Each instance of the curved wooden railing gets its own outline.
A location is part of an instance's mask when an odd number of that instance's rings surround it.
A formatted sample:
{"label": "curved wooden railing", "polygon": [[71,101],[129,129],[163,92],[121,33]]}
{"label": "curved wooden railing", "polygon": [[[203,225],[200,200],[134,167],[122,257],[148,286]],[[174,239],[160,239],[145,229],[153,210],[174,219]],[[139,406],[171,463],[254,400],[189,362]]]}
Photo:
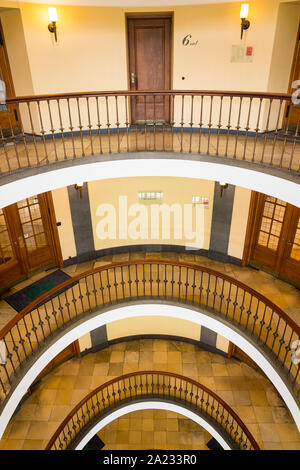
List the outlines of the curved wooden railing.
{"label": "curved wooden railing", "polygon": [[[289,132],[289,121],[293,104],[290,94],[221,91],[171,91],[120,91],[75,93],[8,98],[6,112],[9,129],[0,129],[0,173],[9,173],[24,168],[48,165],[55,162],[102,154],[144,151],[158,151],[181,152],[217,156],[248,161],[269,166],[286,168],[298,173],[300,168],[299,151],[299,121],[294,132]],[[139,110],[138,120],[131,124],[130,117],[135,108]],[[13,112],[19,117],[19,125],[14,127],[11,125]],[[5,109],[1,113],[5,116]]]}
{"label": "curved wooden railing", "polygon": [[216,394],[203,385],[189,378],[173,373],[157,371],[140,371],[121,376],[102,385],[90,393],[77,404],[60,425],[46,446],[46,450],[64,450],[69,448],[79,436],[84,437],[85,431],[100,421],[102,417],[106,416],[125,403],[138,401],[154,400],[166,401],[180,404],[201,416],[218,430],[226,433],[231,443],[231,448],[243,450],[260,450],[259,446],[247,427],[234,411]]}
{"label": "curved wooden railing", "polygon": [[186,263],[161,260],[139,260],[109,264],[72,277],[36,299],[12,319],[0,332],[0,338],[3,342],[7,351],[5,364],[0,364],[0,391],[1,401],[5,400],[22,370],[47,344],[58,332],[82,317],[86,313],[121,302],[135,300],[164,300],[207,309],[211,313],[236,326],[242,333],[247,334],[268,354],[274,365],[284,373],[293,388],[295,395],[299,398],[300,380],[299,365],[293,360],[294,346],[300,340],[300,328],[289,316],[271,301],[250,287],[224,274],[205,267]]}

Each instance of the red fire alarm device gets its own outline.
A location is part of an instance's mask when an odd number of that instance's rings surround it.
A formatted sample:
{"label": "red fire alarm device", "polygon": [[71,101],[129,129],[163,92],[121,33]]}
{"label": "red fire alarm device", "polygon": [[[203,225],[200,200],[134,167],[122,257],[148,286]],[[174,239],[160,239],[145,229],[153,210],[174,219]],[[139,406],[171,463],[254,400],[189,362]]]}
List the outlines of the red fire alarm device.
{"label": "red fire alarm device", "polygon": [[248,46],[246,49],[246,56],[252,56],[253,52],[253,48],[252,46]]}

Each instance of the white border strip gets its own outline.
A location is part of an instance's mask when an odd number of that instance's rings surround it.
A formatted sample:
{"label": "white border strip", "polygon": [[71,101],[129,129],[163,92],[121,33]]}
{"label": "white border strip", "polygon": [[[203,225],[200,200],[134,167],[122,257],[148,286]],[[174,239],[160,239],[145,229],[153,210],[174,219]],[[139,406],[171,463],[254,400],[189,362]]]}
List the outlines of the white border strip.
{"label": "white border strip", "polygon": [[51,360],[70,344],[85,334],[97,328],[114,321],[145,316],[162,316],[181,319],[202,325],[220,334],[236,345],[252,358],[264,372],[282,397],[290,411],[300,432],[300,410],[293,396],[280,376],[272,365],[261,352],[257,349],[245,338],[228,326],[202,312],[193,310],[186,307],[154,303],[150,304],[137,304],[129,306],[123,306],[109,310],[94,317],[87,320],[71,330],[53,344],[36,360],[30,369],[20,381],[7,401],[0,417],[0,440],[7,425],[17,406],[24,395],[35,379]]}
{"label": "white border strip", "polygon": [[[193,5],[211,4],[226,3],[232,3],[241,1],[239,0],[56,0],[55,5],[83,6],[110,7],[140,7],[145,6],[147,7],[160,6]],[[45,4],[49,5],[49,0],[30,0],[30,3]],[[29,1],[27,0],[9,0],[14,4],[19,2],[26,3]]]}
{"label": "white border strip", "polygon": [[219,443],[223,448],[225,450],[232,450],[221,435],[206,421],[195,413],[187,409],[182,406],[167,402],[152,401],[151,400],[143,402],[131,404],[114,411],[97,423],[83,438],[77,445],[75,450],[82,450],[92,437],[108,424],[120,417],[129,413],[141,410],[147,410],[151,409],[171,411],[182,415],[192,420],[198,424],[211,434]]}
{"label": "white border strip", "polygon": [[4,207],[29,197],[52,190],[75,184],[79,181],[92,181],[128,177],[144,177],[148,176],[157,177],[163,176],[172,177],[196,178],[213,181],[224,181],[230,184],[246,188],[266,194],[285,201],[300,208],[300,186],[294,182],[265,173],[229,165],[200,161],[172,159],[146,159],[140,158],[128,159],[124,153],[124,159],[98,162],[78,165],[75,161],[72,166],[47,172],[42,172],[33,176],[23,178],[0,186],[0,207]]}

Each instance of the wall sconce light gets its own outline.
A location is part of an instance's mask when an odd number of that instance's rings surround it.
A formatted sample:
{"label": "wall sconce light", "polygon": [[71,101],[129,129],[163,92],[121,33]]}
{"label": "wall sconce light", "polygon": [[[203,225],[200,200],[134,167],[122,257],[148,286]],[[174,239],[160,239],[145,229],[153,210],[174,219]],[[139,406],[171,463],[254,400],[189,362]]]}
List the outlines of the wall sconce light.
{"label": "wall sconce light", "polygon": [[76,183],[75,186],[74,186],[77,191],[79,191],[80,195],[80,198],[82,198],[82,192],[84,183],[82,182],[78,182],[80,183]]}
{"label": "wall sconce light", "polygon": [[56,7],[49,7],[48,10],[49,19],[48,30],[52,33],[54,34],[55,40],[57,43],[57,29],[56,25],[57,19],[57,12]]}
{"label": "wall sconce light", "polygon": [[223,195],[224,190],[227,188],[228,188],[228,184],[224,182],[219,182],[220,188],[220,197],[224,196]]}
{"label": "wall sconce light", "polygon": [[250,21],[247,19],[249,10],[249,4],[245,4],[245,3],[241,5],[240,15],[241,21],[241,39],[243,38],[243,34],[244,30],[247,30],[250,26]]}

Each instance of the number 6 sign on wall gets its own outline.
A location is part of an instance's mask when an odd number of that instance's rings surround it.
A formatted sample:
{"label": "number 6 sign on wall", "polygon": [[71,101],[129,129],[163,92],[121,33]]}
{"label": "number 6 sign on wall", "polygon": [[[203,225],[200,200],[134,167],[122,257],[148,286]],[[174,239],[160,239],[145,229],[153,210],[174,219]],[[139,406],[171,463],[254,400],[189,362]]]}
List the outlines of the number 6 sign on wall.
{"label": "number 6 sign on wall", "polygon": [[186,46],[189,44],[189,40],[190,40],[192,36],[193,35],[189,34],[183,38],[182,43],[185,47]]}

